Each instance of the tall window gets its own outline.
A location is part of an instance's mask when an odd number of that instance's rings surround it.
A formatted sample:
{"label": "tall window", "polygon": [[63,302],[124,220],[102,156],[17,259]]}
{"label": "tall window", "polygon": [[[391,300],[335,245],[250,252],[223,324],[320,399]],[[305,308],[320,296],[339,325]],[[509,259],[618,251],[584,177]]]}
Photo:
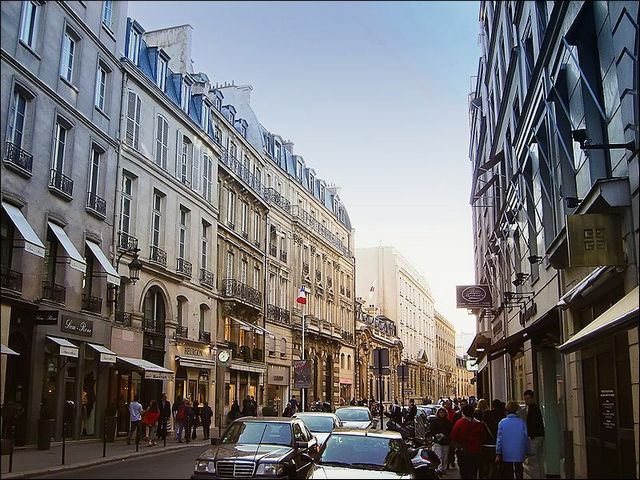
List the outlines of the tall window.
{"label": "tall window", "polygon": [[179,327],[183,326],[186,315],[185,314],[187,309],[188,301],[184,296],[177,296],[177,306],[176,310],[177,316],[176,320]]}
{"label": "tall window", "polygon": [[178,250],[178,257],[184,259],[186,258],[187,252],[187,232],[188,212],[185,208],[180,208],[179,219],[179,227]]}
{"label": "tall window", "polygon": [[162,216],[162,202],[163,200],[162,195],[157,192],[155,192],[153,196],[152,228],[152,246],[156,247],[160,247],[161,238]]}
{"label": "tall window", "polygon": [[141,35],[135,28],[131,28],[128,49],[128,58],[136,65],[138,64],[139,56],[140,45]]}
{"label": "tall window", "polygon": [[19,148],[22,148],[25,122],[26,109],[27,101],[26,97],[16,90],[12,98],[11,115],[9,121],[9,140]]}
{"label": "tall window", "polygon": [[203,158],[203,163],[202,186],[202,195],[207,201],[211,202],[212,198],[212,178],[213,162],[211,157],[204,153]]}
{"label": "tall window", "polygon": [[162,116],[158,114],[156,129],[156,140],[155,163],[165,169],[167,168],[168,150],[168,128],[169,128],[167,120]]}
{"label": "tall window", "polygon": [[303,175],[303,166],[302,162],[297,162],[297,171],[296,169],[297,174],[297,178],[302,179]]}
{"label": "tall window", "polygon": [[231,142],[229,150],[230,151],[230,155],[235,158],[237,157],[237,145],[233,142]]}
{"label": "tall window", "polygon": [[202,122],[201,124],[203,129],[205,133],[208,133],[209,129],[210,111],[209,106],[203,103],[202,110]]}
{"label": "tall window", "polygon": [[55,142],[53,163],[52,167],[56,172],[61,173],[64,171],[65,153],[67,136],[68,130],[58,121],[56,124]]}
{"label": "tall window", "polygon": [[233,274],[234,266],[234,255],[232,252],[228,252],[227,254],[226,271],[226,279],[230,279],[234,278]]}
{"label": "tall window", "polygon": [[280,356],[281,358],[285,358],[286,356],[287,346],[287,342],[286,338],[282,337],[280,341]]}
{"label": "tall window", "polygon": [[256,212],[254,218],[254,240],[256,243],[260,243],[261,231],[260,233],[261,227],[260,229],[261,219],[260,214]]}
{"label": "tall window", "polygon": [[39,3],[35,1],[28,1],[24,2],[23,1],[21,28],[20,29],[20,40],[32,49],[35,48],[36,32],[38,24]]}
{"label": "tall window", "polygon": [[207,312],[210,308],[205,304],[201,304],[199,309],[200,313],[199,320],[199,331],[202,332],[206,331],[206,322]]}
{"label": "tall window", "polygon": [[243,201],[242,203],[241,201],[241,231],[244,235],[248,233],[248,223],[249,207],[247,203]]}
{"label": "tall window", "polygon": [[126,233],[130,233],[131,221],[131,215],[133,198],[132,195],[133,179],[125,174],[123,174],[122,181],[121,211],[120,214],[120,231]]}
{"label": "tall window", "polygon": [[128,103],[127,112],[126,129],[125,140],[127,144],[137,149],[139,148],[140,122],[141,110],[141,101],[138,95],[132,91],[128,91]]}
{"label": "tall window", "polygon": [[235,224],[235,193],[228,189],[227,200],[227,223],[233,228]]}
{"label": "tall window", "polygon": [[182,141],[182,145],[180,159],[180,181],[188,186],[190,184],[189,175],[188,161],[190,154],[192,145],[187,137],[183,136]]}
{"label": "tall window", "polygon": [[76,40],[68,28],[64,34],[63,41],[62,56],[61,60],[60,75],[69,82],[73,82],[73,77],[74,59],[76,47]]}
{"label": "tall window", "polygon": [[107,71],[102,64],[99,63],[97,69],[95,98],[94,102],[95,106],[104,111],[105,105],[106,85],[108,72]]}
{"label": "tall window", "polygon": [[111,29],[112,22],[113,4],[113,0],[105,0],[103,3],[102,22],[107,28]]}
{"label": "tall window", "polygon": [[259,290],[260,280],[260,269],[258,266],[254,267],[253,284],[253,288],[257,290]]}
{"label": "tall window", "polygon": [[167,61],[159,55],[158,57],[157,74],[156,85],[163,91],[165,91],[167,71],[168,68]]}
{"label": "tall window", "polygon": [[189,107],[189,103],[191,95],[191,87],[186,81],[184,77],[182,81],[181,94],[181,107],[184,111],[188,113]]}
{"label": "tall window", "polygon": [[281,147],[279,143],[275,141],[274,146],[274,157],[276,160],[280,160]]}
{"label": "tall window", "polygon": [[309,173],[309,190],[310,188],[311,192],[314,192],[314,187],[315,179],[313,174]]}
{"label": "tall window", "polygon": [[202,223],[201,251],[201,268],[207,270],[208,270],[208,248],[210,225],[209,223],[203,220]]}
{"label": "tall window", "polygon": [[242,259],[241,262],[240,278],[240,282],[244,284],[247,284],[248,264],[248,262],[244,259]]}
{"label": "tall window", "polygon": [[95,148],[94,146],[91,151],[90,170],[88,190],[89,194],[97,195],[98,191],[98,187],[100,164],[100,160],[102,152]]}

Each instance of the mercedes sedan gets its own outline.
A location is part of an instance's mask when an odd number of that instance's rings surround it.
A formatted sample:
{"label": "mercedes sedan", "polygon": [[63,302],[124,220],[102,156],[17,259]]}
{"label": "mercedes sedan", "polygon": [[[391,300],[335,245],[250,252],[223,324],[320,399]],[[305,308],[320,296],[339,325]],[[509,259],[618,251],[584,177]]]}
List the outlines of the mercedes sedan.
{"label": "mercedes sedan", "polygon": [[344,427],[360,429],[365,429],[376,428],[377,424],[377,420],[373,419],[371,413],[367,407],[350,406],[348,407],[341,407],[336,410],[335,414],[342,422]]}
{"label": "mercedes sedan", "polygon": [[335,428],[339,428],[343,426],[342,422],[335,414],[326,412],[298,412],[292,417],[301,419],[317,439],[320,446],[324,444],[331,433]]}

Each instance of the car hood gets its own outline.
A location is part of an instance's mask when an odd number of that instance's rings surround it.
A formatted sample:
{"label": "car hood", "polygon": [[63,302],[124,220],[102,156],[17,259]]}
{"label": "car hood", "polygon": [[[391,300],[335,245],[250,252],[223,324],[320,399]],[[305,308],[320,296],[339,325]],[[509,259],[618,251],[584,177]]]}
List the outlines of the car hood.
{"label": "car hood", "polygon": [[270,445],[236,444],[222,444],[211,448],[202,453],[199,458],[216,461],[225,460],[233,460],[258,461],[267,460],[276,462],[289,454],[293,450],[290,446]]}
{"label": "car hood", "polygon": [[307,478],[312,479],[392,479],[400,480],[411,479],[414,477],[409,474],[401,474],[392,472],[360,469],[344,467],[315,465],[310,471]]}
{"label": "car hood", "polygon": [[371,427],[372,426],[372,422],[368,421],[342,421],[343,425],[343,427],[361,429],[366,429]]}

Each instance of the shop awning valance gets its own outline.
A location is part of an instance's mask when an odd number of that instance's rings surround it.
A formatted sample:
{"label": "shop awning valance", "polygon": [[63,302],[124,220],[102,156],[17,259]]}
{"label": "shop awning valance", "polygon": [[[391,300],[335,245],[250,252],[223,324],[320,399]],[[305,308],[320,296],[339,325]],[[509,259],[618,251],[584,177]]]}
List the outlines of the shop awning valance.
{"label": "shop awning valance", "polygon": [[186,355],[178,355],[175,357],[177,362],[179,362],[180,366],[186,367],[199,368],[206,369],[215,368],[216,364],[214,360],[198,357]]}
{"label": "shop awning valance", "polygon": [[2,344],[0,344],[0,354],[5,355],[21,355],[8,347]]}
{"label": "shop awning valance", "polygon": [[120,276],[114,268],[110,263],[107,258],[98,244],[90,240],[86,240],[86,244],[92,252],[104,270],[106,274],[106,278],[108,283],[115,285],[120,285]]}
{"label": "shop awning valance", "polygon": [[53,336],[47,336],[46,338],[50,341],[54,343],[59,346],[59,352],[60,356],[65,356],[69,357],[78,358],[79,354],[79,349],[76,345],[65,339]]}
{"label": "shop awning valance", "polygon": [[20,233],[25,243],[24,247],[25,251],[40,257],[44,258],[45,254],[45,247],[23,214],[20,209],[6,202],[2,202],[2,206],[14,225]]}
{"label": "shop awning valance", "polygon": [[560,301],[557,303],[556,307],[564,310],[568,308],[573,301],[578,299],[587,288],[592,285],[607,272],[613,269],[613,267],[607,266],[600,266],[594,270],[577,284],[561,297]]}
{"label": "shop awning valance", "polygon": [[117,354],[104,346],[99,344],[88,343],[89,346],[95,350],[100,354],[100,363],[115,363]]}
{"label": "shop awning valance", "polygon": [[569,340],[559,347],[560,351],[565,354],[573,352],[581,348],[588,343],[622,329],[638,325],[639,309],[639,301],[640,287],[636,287],[624,297],[581,330],[572,336]]}
{"label": "shop awning valance", "polygon": [[51,222],[47,222],[49,227],[57,238],[69,257],[70,261],[70,267],[84,273],[86,269],[86,262],[82,256],[75,247],[63,228],[56,224]]}
{"label": "shop awning valance", "polygon": [[144,372],[144,379],[165,380],[173,380],[174,372],[170,370],[143,359],[134,358],[117,356],[117,361],[126,364]]}

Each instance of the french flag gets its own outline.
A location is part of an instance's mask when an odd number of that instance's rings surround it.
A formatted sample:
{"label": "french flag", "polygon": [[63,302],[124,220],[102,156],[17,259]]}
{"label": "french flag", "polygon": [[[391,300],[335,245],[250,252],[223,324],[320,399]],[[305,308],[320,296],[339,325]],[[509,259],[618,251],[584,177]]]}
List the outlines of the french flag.
{"label": "french flag", "polygon": [[303,286],[301,288],[297,297],[296,301],[297,303],[305,305],[306,303],[306,293]]}

